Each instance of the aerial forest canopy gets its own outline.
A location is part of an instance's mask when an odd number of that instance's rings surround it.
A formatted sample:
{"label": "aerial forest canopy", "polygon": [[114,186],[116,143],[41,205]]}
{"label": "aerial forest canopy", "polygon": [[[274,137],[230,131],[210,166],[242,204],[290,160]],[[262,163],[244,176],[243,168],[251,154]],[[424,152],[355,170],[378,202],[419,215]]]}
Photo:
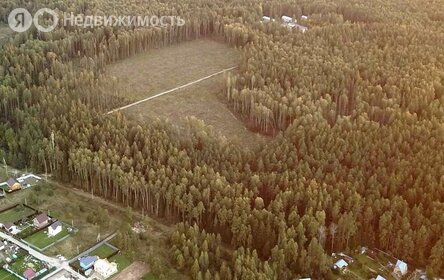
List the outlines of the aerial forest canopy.
{"label": "aerial forest canopy", "polygon": [[[332,262],[331,253],[366,246],[383,250],[426,270],[431,275],[444,275],[444,0],[380,0],[181,0],[149,1],[73,0],[43,1],[8,0],[0,2],[0,20],[6,23],[9,12],[18,6],[34,12],[42,7],[75,14],[178,15],[187,21],[184,26],[126,28],[122,27],[59,27],[51,33],[40,33],[33,27],[27,32],[15,34],[0,50],[0,158],[14,166],[49,173],[61,181],[68,181],[87,191],[178,224],[171,238],[173,262],[194,279],[294,279],[301,276],[328,279]],[[121,114],[105,115],[108,110],[127,104],[127,99],[106,94],[114,82],[103,73],[105,66],[139,53],[205,37],[218,37],[242,53],[238,70],[226,76],[225,96],[231,111],[242,119],[249,129],[272,136],[272,140],[255,149],[245,149],[224,139],[196,118],[189,118],[184,128],[159,118],[140,124]],[[278,19],[283,15],[299,18],[306,14],[309,30],[305,33],[289,30],[277,22],[261,23],[263,15]]]}

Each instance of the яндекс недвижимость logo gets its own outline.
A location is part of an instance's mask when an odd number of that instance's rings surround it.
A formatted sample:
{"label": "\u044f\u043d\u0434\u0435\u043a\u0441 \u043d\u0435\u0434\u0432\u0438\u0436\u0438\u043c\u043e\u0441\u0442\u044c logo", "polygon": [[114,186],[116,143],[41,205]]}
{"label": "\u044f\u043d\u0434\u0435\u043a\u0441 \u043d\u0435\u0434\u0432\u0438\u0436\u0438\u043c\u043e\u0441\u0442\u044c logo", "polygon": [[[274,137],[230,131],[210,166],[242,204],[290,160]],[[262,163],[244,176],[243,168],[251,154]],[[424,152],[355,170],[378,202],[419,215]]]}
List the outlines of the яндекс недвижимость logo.
{"label": "\u044f\u043d\u0434\u0435\u043a\u0441 \u043d\u0435\u0434\u0432\u0438\u0436\u0438\u043c\u043e\u0441\u0442\u044c logo", "polygon": [[[58,23],[59,19],[58,14],[53,10],[46,8],[39,9],[33,17],[29,11],[23,8],[18,8],[13,10],[12,10],[8,17],[8,23],[11,29],[16,32],[25,32],[34,24],[38,31],[43,32],[49,32],[53,31],[56,27]],[[51,25],[47,26],[41,25],[38,18],[42,16],[46,13],[52,16],[53,20]]]}
{"label": "\u044f\u043d\u0434\u0435\u043a\u0441 \u043d\u0435\u0434\u0432\u0438\u0436\u0438\u043c\u043e\u0441\u0442\u044c logo", "polygon": [[[153,26],[157,27],[180,26],[185,25],[185,20],[178,16],[134,16],[122,15],[118,16],[112,15],[108,16],[98,15],[89,15],[69,13],[64,13],[59,15],[56,11],[48,8],[44,8],[40,9],[32,16],[30,12],[23,8],[18,8],[11,11],[8,18],[8,22],[11,29],[17,32],[25,32],[34,24],[38,31],[43,32],[50,32],[54,30],[61,21],[63,26],[71,26],[87,28],[102,27],[107,26],[140,27]],[[52,17],[52,21],[48,24],[42,25],[39,20],[46,14],[48,14]],[[58,18],[63,16],[63,21]]]}

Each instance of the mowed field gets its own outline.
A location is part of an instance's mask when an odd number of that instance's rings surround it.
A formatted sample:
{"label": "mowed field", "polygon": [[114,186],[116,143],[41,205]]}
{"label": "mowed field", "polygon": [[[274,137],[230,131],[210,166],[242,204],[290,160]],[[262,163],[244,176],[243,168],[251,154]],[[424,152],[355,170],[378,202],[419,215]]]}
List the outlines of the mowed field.
{"label": "mowed field", "polygon": [[146,52],[118,62],[111,65],[107,68],[107,74],[116,77],[119,85],[116,94],[124,97],[130,100],[139,100],[182,85],[188,83],[230,67],[238,65],[239,53],[235,50],[221,43],[209,39],[187,42],[160,49],[150,50]]}
{"label": "mowed field", "polygon": [[[107,74],[116,78],[118,82],[118,86],[114,94],[124,97],[132,101],[140,100],[189,83],[231,67],[238,64],[240,53],[224,44],[208,39],[202,39],[144,53],[111,65],[107,70]],[[259,143],[267,138],[251,131],[246,128],[243,122],[230,112],[227,106],[223,92],[226,77],[222,74],[203,81],[123,110],[122,112],[134,119],[142,122],[154,118],[167,119],[173,123],[180,124],[188,117],[194,116],[202,120],[228,139],[245,147],[254,147]]]}

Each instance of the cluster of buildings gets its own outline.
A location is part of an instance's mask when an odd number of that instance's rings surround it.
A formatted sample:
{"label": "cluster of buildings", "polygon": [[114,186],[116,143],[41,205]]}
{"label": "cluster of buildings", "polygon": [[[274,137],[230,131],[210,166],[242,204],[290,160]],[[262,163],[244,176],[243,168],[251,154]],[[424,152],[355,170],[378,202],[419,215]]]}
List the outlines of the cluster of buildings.
{"label": "cluster of buildings", "polygon": [[10,263],[17,259],[20,255],[21,254],[20,250],[21,250],[19,247],[12,243],[10,243],[6,240],[0,240],[0,265],[2,266],[6,264]]}
{"label": "cluster of buildings", "polygon": [[[0,263],[3,268],[17,278],[23,280],[30,280],[35,278],[47,272],[48,270],[48,265],[44,262],[37,259],[27,254],[27,252],[13,243],[11,243],[6,240],[0,240]],[[20,260],[23,260],[20,266],[22,270],[15,268],[11,265]]]}
{"label": "cluster of buildings", "polygon": [[[281,20],[282,26],[286,27],[290,29],[294,29],[298,30],[303,33],[306,33],[304,32],[308,31],[308,27],[298,24],[296,19],[294,19],[291,17],[285,15],[281,17]],[[262,21],[264,23],[273,22],[277,21],[276,20],[272,18],[267,16],[263,16]],[[301,16],[301,20],[308,20],[308,16],[303,16],[305,15]]]}
{"label": "cluster of buildings", "polygon": [[4,197],[5,196],[5,192],[7,193],[11,193],[19,190],[28,188],[32,186],[33,184],[38,183],[41,179],[42,178],[33,174],[28,174],[22,176],[18,178],[9,178],[6,182],[0,183],[0,198]]}
{"label": "cluster of buildings", "polygon": [[118,272],[118,268],[117,264],[106,259],[100,259],[99,257],[95,256],[84,256],[79,259],[81,269],[83,270],[86,276],[90,276],[95,272],[99,274],[102,277],[106,279],[115,274]]}
{"label": "cluster of buildings", "polygon": [[[395,264],[389,262],[387,265],[387,272],[391,273],[394,276],[399,279],[408,274],[408,267],[407,263],[403,261],[398,259]],[[333,264],[333,269],[339,272],[343,272],[354,262],[353,258],[342,253],[334,254],[332,255],[337,258],[337,261]],[[386,280],[386,278],[381,275],[377,275],[374,279],[373,277],[372,280]],[[375,253],[374,252],[365,248],[365,250],[361,251],[362,255],[368,251]]]}
{"label": "cluster of buildings", "polygon": [[[63,229],[63,224],[59,221],[53,221],[53,219],[46,214],[45,213],[41,213],[36,216],[32,219],[32,225],[36,231],[43,230],[46,226],[47,228],[47,233],[48,237],[53,237],[59,234]],[[20,227],[13,223],[9,223],[1,224],[0,222],[0,228],[1,228],[5,231],[13,235],[16,235],[22,231]]]}

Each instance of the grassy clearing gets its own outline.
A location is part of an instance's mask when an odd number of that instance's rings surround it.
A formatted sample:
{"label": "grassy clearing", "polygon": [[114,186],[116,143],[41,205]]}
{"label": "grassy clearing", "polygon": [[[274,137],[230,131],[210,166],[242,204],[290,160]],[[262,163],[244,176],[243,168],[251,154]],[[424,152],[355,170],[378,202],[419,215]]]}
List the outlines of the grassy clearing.
{"label": "grassy clearing", "polygon": [[183,43],[162,49],[152,50],[118,62],[108,66],[107,71],[108,75],[116,77],[119,84],[116,94],[131,100],[138,100],[187,83],[201,78],[229,67],[237,65],[239,58],[239,53],[226,45],[209,39],[204,39]]}
{"label": "grassy clearing", "polygon": [[4,224],[7,223],[14,223],[35,213],[36,212],[28,208],[21,205],[20,205],[16,207],[8,210],[4,212],[0,213],[0,223]]}
{"label": "grassy clearing", "polygon": [[[239,56],[237,51],[223,44],[208,39],[183,43],[178,45],[144,53],[109,66],[107,73],[118,80],[117,94],[132,100],[139,100],[188,83],[238,64]],[[247,147],[255,148],[261,141],[265,141],[269,138],[253,132],[247,129],[242,121],[232,114],[228,108],[223,93],[225,81],[224,75],[220,75],[191,86],[140,104],[124,110],[123,112],[132,118],[142,122],[155,118],[167,119],[174,123],[182,125],[186,117],[193,116],[204,121],[208,125],[212,126],[215,131],[224,136],[229,140]]]}
{"label": "grassy clearing", "polygon": [[64,224],[62,231],[58,234],[52,237],[48,237],[48,232],[47,230],[43,230],[36,233],[26,238],[25,241],[37,247],[38,248],[43,249],[69,235],[69,233],[67,228]]}
{"label": "grassy clearing", "polygon": [[128,116],[139,121],[149,121],[150,118],[160,118],[167,119],[171,122],[181,125],[183,124],[186,116],[193,116],[204,121],[206,125],[210,125],[216,132],[234,143],[240,144],[246,147],[254,147],[262,141],[266,141],[269,138],[260,134],[254,133],[246,128],[243,122],[237,118],[231,112],[220,94],[223,90],[224,80],[223,76],[219,76],[173,93],[149,101],[135,106],[124,111]]}
{"label": "grassy clearing", "polygon": [[121,254],[118,254],[109,259],[110,262],[114,262],[117,263],[117,267],[119,271],[120,272],[126,268],[131,264],[131,262],[126,256]]}
{"label": "grassy clearing", "polygon": [[0,280],[19,280],[19,278],[14,275],[3,269],[0,269]]}
{"label": "grassy clearing", "polygon": [[104,259],[107,258],[115,252],[115,249],[111,247],[105,243],[90,253],[88,254],[91,256],[96,256],[100,258],[100,259]]}

